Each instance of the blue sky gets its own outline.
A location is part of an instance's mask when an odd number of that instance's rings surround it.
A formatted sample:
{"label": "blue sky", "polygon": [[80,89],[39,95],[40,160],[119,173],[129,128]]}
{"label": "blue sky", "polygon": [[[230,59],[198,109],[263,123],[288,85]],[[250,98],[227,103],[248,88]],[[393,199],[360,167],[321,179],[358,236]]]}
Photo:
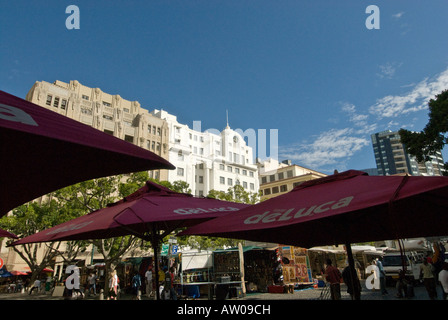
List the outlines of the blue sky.
{"label": "blue sky", "polygon": [[[448,4],[445,0],[418,1],[410,0],[365,1],[361,0],[326,1],[296,0],[229,0],[74,1],[0,1],[0,89],[23,98],[35,81],[76,80],[87,86],[100,88],[107,93],[118,94],[129,100],[138,100],[145,109],[161,108],[178,116],[179,122],[193,126],[193,121],[201,121],[203,130],[210,128],[222,130],[226,124],[226,109],[232,129],[278,130],[279,160],[291,159],[294,163],[326,173],[345,170],[375,167],[370,134],[380,131],[403,128],[420,131],[428,121],[427,101],[448,87],[448,43],[446,39]],[[69,15],[64,12],[69,5],[77,5],[80,11],[80,30],[67,30],[65,23]],[[365,11],[370,4],[379,7],[380,29],[367,29],[365,23],[370,14]]]}

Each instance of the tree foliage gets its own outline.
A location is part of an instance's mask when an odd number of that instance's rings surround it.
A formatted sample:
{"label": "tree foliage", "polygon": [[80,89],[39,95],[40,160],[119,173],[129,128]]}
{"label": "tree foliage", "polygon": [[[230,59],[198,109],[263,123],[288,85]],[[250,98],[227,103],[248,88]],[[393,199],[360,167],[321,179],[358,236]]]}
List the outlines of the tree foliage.
{"label": "tree foliage", "polygon": [[[403,129],[399,130],[401,141],[405,146],[408,153],[416,157],[418,161],[429,161],[431,155],[434,155],[436,151],[440,151],[448,142],[448,90],[445,90],[436,96],[435,99],[431,99],[428,104],[429,108],[429,120],[424,129],[420,132],[413,132]],[[445,165],[445,169],[448,169],[448,161]],[[444,174],[448,174],[446,170]]]}

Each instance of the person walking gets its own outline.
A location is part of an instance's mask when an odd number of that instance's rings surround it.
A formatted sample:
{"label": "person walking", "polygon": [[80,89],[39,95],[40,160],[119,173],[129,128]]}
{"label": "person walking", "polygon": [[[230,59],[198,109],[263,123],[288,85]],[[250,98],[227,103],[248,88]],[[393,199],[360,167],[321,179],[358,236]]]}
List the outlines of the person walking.
{"label": "person walking", "polygon": [[95,297],[96,295],[96,283],[97,279],[96,270],[89,275],[88,281],[89,287],[88,291],[90,295],[92,291],[93,288],[93,293]]}
{"label": "person walking", "polygon": [[31,289],[29,293],[30,296],[34,290],[37,289],[38,294],[39,293],[41,284],[41,281],[38,279],[36,279],[34,283],[32,288]]}
{"label": "person walking", "polygon": [[436,280],[434,276],[434,268],[432,264],[432,259],[429,257],[425,257],[427,258],[423,259],[423,263],[420,267],[420,279],[422,280],[427,292],[430,299],[433,300],[437,299]]}
{"label": "person walking", "polygon": [[153,280],[152,266],[149,266],[148,269],[145,274],[146,284],[146,293],[148,298],[150,298],[153,294]]}
{"label": "person walking", "polygon": [[331,299],[334,300],[341,300],[340,284],[342,277],[341,273],[340,272],[337,267],[333,266],[332,263],[331,259],[327,259],[326,262],[327,266],[325,270],[326,281],[330,283],[330,287]]}
{"label": "person walking", "polygon": [[347,291],[350,295],[352,300],[360,300],[361,292],[361,285],[356,273],[356,272],[353,268],[348,265],[343,269],[342,276],[344,282],[347,286]]}
{"label": "person walking", "polygon": [[109,291],[108,300],[117,300],[118,298],[118,277],[115,270],[110,273],[109,286]]}
{"label": "person walking", "polygon": [[444,262],[442,266],[442,270],[439,272],[438,279],[441,284],[442,288],[442,292],[443,300],[447,300],[448,294],[448,263],[446,262]]}
{"label": "person walking", "polygon": [[135,296],[134,299],[137,300],[141,300],[141,290],[140,292],[141,284],[141,278],[139,273],[137,271],[132,279],[132,289]]}
{"label": "person walking", "polygon": [[382,257],[378,257],[375,262],[378,269],[380,284],[381,294],[384,295],[388,294],[388,292],[386,288],[386,274],[383,267],[382,261]]}

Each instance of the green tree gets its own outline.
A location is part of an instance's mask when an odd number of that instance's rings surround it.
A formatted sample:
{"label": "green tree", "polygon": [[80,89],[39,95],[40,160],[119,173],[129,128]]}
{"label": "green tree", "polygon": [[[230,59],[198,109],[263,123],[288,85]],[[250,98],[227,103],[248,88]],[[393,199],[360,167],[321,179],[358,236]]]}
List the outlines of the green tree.
{"label": "green tree", "polygon": [[[57,215],[59,206],[56,201],[51,200],[43,203],[32,202],[22,205],[12,211],[11,215],[3,217],[0,221],[0,227],[9,230],[17,235],[21,238],[30,235],[57,224],[63,222]],[[27,263],[32,273],[31,280],[34,281],[40,274],[44,268],[49,267],[58,254],[58,249],[61,243],[52,243],[48,245],[40,246],[34,244],[26,244],[19,247],[13,246],[13,250]],[[44,250],[38,250],[41,246]]]}
{"label": "green tree", "polygon": [[[428,104],[429,108],[429,120],[424,129],[420,132],[413,132],[403,129],[399,130],[401,141],[405,146],[407,153],[416,157],[418,161],[426,161],[430,160],[430,156],[435,154],[436,151],[440,151],[448,142],[447,131],[448,133],[448,90],[444,90],[440,94],[436,95],[435,99],[431,99]],[[448,170],[448,161],[445,164],[445,169]],[[448,175],[447,170],[444,175]]]}

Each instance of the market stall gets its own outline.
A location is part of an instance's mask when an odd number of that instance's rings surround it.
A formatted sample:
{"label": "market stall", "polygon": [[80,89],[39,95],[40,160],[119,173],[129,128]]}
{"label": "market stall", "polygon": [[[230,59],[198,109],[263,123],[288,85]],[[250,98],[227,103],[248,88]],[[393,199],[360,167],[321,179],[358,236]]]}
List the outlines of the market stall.
{"label": "market stall", "polygon": [[211,300],[213,296],[213,288],[214,284],[212,270],[213,272],[213,266],[212,251],[202,251],[200,252],[183,252],[181,256],[181,275],[180,277],[182,289],[182,294],[188,298],[191,298],[195,299],[205,295]]}

